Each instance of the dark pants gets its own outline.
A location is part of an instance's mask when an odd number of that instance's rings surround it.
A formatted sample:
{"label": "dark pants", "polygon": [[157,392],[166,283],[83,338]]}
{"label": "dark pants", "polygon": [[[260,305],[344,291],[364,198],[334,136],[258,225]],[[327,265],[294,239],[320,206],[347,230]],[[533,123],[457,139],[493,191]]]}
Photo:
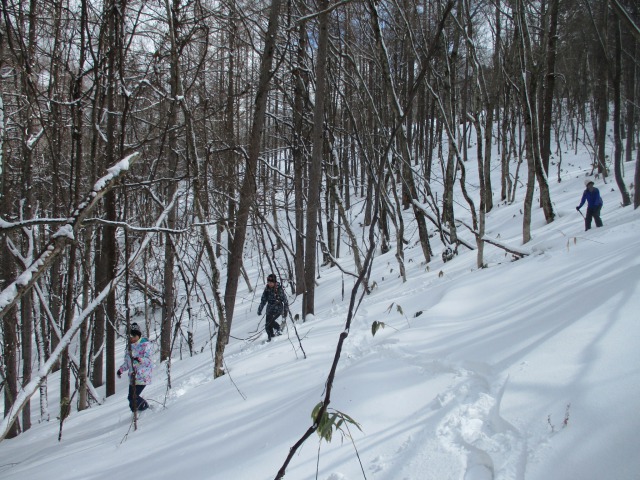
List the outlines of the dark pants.
{"label": "dark pants", "polygon": [[[147,385],[130,385],[129,388],[128,401],[129,399],[129,405],[132,412],[135,410],[140,411],[146,410],[149,406],[147,402],[140,395],[146,386]],[[135,398],[135,403],[133,402]],[[135,407],[137,403],[137,408]]]}
{"label": "dark pants", "polygon": [[591,229],[592,219],[595,220],[596,227],[602,227],[603,225],[602,221],[600,217],[600,213],[602,206],[597,206],[593,207],[588,207],[586,211],[585,222],[585,231]]}
{"label": "dark pants", "polygon": [[267,333],[269,341],[274,335],[280,335],[280,326],[277,321],[277,320],[280,315],[279,313],[274,314],[272,313],[267,313],[265,324],[265,329]]}

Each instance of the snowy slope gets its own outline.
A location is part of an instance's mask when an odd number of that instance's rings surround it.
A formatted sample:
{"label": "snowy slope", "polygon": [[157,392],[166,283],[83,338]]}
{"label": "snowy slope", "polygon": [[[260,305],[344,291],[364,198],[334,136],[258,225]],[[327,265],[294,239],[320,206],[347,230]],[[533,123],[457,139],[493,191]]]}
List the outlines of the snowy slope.
{"label": "snowy slope", "polygon": [[[415,244],[418,233],[410,231],[406,283],[401,283],[393,251],[375,258],[372,279],[376,287],[365,297],[355,318],[340,361],[330,407],[351,416],[363,430],[349,424],[353,440],[336,432],[330,445],[314,435],[291,461],[286,478],[335,480],[562,479],[640,479],[639,409],[640,405],[640,211],[621,207],[615,185],[597,183],[605,200],[604,228],[584,232],[582,218],[575,210],[581,194],[588,161],[564,175],[563,182],[550,184],[558,218],[548,226],[536,208],[532,242],[521,245],[521,204],[497,205],[487,218],[487,235],[531,253],[517,262],[496,247],[486,246],[486,269],[477,270],[475,253],[464,250],[444,265],[437,254],[427,269]],[[4,479],[104,479],[108,478],[249,480],[274,479],[290,448],[310,425],[312,408],[323,398],[324,384],[345,322],[352,279],[325,267],[318,281],[316,316],[296,326],[307,358],[303,358],[293,328],[270,344],[248,339],[260,322],[256,312],[259,295],[243,290],[226,358],[229,375],[213,381],[209,326],[203,322],[196,327],[196,346],[205,350],[192,358],[176,353],[171,370],[172,388],[167,390],[164,366],[157,366],[153,383],[143,394],[154,401],[154,410],[142,413],[137,430],[133,429],[126,401],[126,379],[118,380],[118,393],[100,405],[73,415],[65,422],[62,441],[57,441],[58,423],[38,423],[25,435],[0,443],[0,477]],[[385,326],[372,336],[372,322],[384,322]],[[49,384],[54,404],[57,378],[53,376]]]}

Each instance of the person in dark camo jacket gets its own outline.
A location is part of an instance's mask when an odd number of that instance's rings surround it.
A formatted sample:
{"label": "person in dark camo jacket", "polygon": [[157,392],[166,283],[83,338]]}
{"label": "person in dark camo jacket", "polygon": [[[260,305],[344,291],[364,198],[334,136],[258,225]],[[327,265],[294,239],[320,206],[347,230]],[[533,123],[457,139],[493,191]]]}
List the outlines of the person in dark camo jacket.
{"label": "person in dark camo jacket", "polygon": [[260,304],[257,312],[259,316],[262,315],[262,311],[266,304],[266,315],[265,328],[269,342],[273,336],[281,335],[281,328],[277,321],[279,316],[286,318],[288,311],[288,300],[283,288],[277,281],[276,277],[273,273],[268,275],[267,280],[267,285],[262,295]]}

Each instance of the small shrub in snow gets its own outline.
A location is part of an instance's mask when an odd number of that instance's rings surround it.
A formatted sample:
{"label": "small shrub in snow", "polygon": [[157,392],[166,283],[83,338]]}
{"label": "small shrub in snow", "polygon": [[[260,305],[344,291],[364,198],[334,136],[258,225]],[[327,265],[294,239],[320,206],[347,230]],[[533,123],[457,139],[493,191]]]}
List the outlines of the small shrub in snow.
{"label": "small shrub in snow", "polygon": [[[569,422],[570,412],[570,408],[571,404],[569,403],[566,407],[564,418],[562,422],[562,425],[559,430],[561,430],[567,427]],[[547,420],[548,423],[551,429],[551,433],[556,433],[556,427],[552,422],[551,418],[551,414],[549,414]]]}

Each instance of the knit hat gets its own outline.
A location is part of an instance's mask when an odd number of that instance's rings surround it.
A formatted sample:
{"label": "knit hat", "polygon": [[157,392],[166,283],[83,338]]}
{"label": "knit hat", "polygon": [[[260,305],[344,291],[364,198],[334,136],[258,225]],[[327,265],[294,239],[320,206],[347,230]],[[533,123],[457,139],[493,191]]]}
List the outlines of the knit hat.
{"label": "knit hat", "polygon": [[595,182],[592,179],[588,178],[584,181],[585,186],[589,186],[587,185],[592,184]]}
{"label": "knit hat", "polygon": [[277,278],[276,278],[275,274],[271,273],[272,274],[269,274],[267,278],[267,282],[277,282]]}
{"label": "knit hat", "polygon": [[134,322],[134,323],[131,324],[130,329],[130,335],[132,336],[136,336],[141,337],[142,335],[141,329],[140,328],[138,324]]}

